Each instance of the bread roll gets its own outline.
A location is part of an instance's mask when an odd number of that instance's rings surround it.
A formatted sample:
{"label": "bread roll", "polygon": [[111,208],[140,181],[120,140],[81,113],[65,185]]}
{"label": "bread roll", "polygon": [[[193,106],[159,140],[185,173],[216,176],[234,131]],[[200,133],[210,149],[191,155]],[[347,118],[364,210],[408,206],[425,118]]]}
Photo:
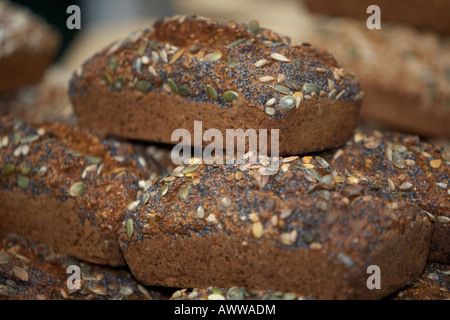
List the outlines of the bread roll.
{"label": "bread roll", "polygon": [[[293,45],[288,38],[262,28],[255,21],[247,25],[226,21],[214,21],[199,17],[187,17],[183,16],[156,22],[151,30],[144,30],[131,34],[127,39],[113,44],[86,61],[72,77],[69,90],[70,96],[80,125],[124,137],[173,144],[172,133],[177,129],[185,129],[194,136],[194,121],[202,121],[203,130],[218,129],[225,138],[227,129],[254,129],[260,138],[259,129],[268,130],[267,135],[271,137],[272,129],[279,129],[279,151],[280,155],[305,153],[340,146],[348,139],[356,125],[362,94],[354,77],[344,72],[329,53],[312,47],[308,44]],[[267,146],[268,151],[272,151],[269,137],[268,143],[258,138],[259,145]],[[210,144],[203,139],[203,146]]]}
{"label": "bread roll", "polygon": [[[306,156],[300,159],[290,158],[281,159],[279,171],[272,166],[243,164],[227,165],[192,164],[175,169],[171,175],[161,180],[161,184],[152,186],[140,197],[138,206],[124,212],[124,220],[119,230],[119,242],[126,261],[135,277],[144,284],[188,288],[215,286],[228,288],[233,286],[309,294],[318,299],[370,299],[381,298],[399,289],[419,276],[425,264],[429,250],[432,228],[428,215],[410,199],[404,197],[388,200],[369,188],[369,181],[359,180],[350,174],[335,170],[323,159]],[[381,268],[381,289],[371,290],[367,287],[368,269],[372,264]]]}
{"label": "bread roll", "polygon": [[152,172],[156,175],[156,170],[146,164],[145,158],[134,152],[131,145],[103,139],[99,136],[86,130],[70,127],[57,123],[35,126],[9,118],[2,118],[0,124],[0,138],[1,142],[0,155],[0,205],[0,233],[15,233],[35,242],[42,243],[85,261],[114,266],[125,264],[117,243],[117,229],[121,222],[121,215],[124,208],[133,203],[134,198],[142,188],[151,182]]}

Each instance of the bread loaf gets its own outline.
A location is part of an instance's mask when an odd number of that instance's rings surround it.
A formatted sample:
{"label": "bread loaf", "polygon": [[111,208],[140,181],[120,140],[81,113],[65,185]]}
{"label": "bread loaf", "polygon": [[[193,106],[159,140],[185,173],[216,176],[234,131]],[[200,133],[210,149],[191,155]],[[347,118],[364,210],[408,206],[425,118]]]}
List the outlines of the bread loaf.
{"label": "bread loaf", "polygon": [[131,145],[103,139],[89,131],[70,127],[56,123],[39,126],[33,126],[23,122],[9,118],[2,118],[0,124],[0,138],[1,142],[0,155],[0,221],[0,233],[15,233],[35,242],[43,243],[85,261],[115,266],[125,264],[117,243],[117,230],[123,209],[133,202],[141,187],[146,187],[154,170],[147,165],[145,159],[134,152]]}
{"label": "bread loaf", "polygon": [[354,139],[349,141],[345,147],[340,149],[334,154],[334,158],[331,162],[334,166],[343,169],[347,169],[359,179],[367,179],[373,182],[372,188],[378,189],[381,194],[394,201],[402,197],[412,198],[422,208],[430,214],[434,223],[434,229],[429,260],[450,263],[450,187],[449,183],[450,173],[450,158],[441,154],[440,149],[420,140],[417,136],[406,135],[397,133],[376,134],[371,136],[356,133]]}
{"label": "bread loaf", "polygon": [[36,16],[27,9],[23,8],[8,1],[0,1],[0,27],[1,31],[0,44],[0,95],[14,91],[24,86],[37,83],[41,78],[45,71],[51,63],[58,49],[60,40],[58,32],[39,17]]}
{"label": "bread loaf", "polygon": [[[193,164],[176,168],[171,175],[161,179],[160,184],[151,186],[140,198],[137,207],[124,211],[124,220],[119,230],[119,242],[126,261],[135,277],[144,284],[188,288],[215,286],[229,288],[233,286],[309,294],[318,299],[356,299],[381,298],[399,289],[419,276],[426,262],[430,243],[432,228],[428,215],[411,200],[404,197],[389,201],[369,189],[369,183],[335,170],[323,159],[306,156],[300,159],[293,157],[281,159],[279,170],[261,160],[262,164],[209,165]],[[366,283],[368,277],[367,268],[372,264],[381,267],[381,290],[369,290]]]}
{"label": "bread loaf", "polygon": [[363,21],[341,18],[319,19],[310,25],[312,30],[308,37],[303,30],[297,36],[309,39],[312,44],[318,47],[325,47],[332,53],[345,69],[355,73],[364,91],[364,100],[361,109],[361,118],[388,126],[392,129],[412,133],[419,134],[424,137],[450,137],[450,78],[449,74],[450,66],[450,43],[437,35],[429,32],[421,32],[405,26],[396,24],[384,24],[381,30],[368,30]]}
{"label": "bread loaf", "polygon": [[[194,121],[202,121],[203,129],[218,129],[226,137],[226,129],[259,130],[279,130],[279,154],[296,154],[326,149],[342,145],[350,135],[356,125],[362,94],[354,77],[344,72],[329,53],[312,47],[308,44],[296,45],[290,43],[290,39],[263,28],[254,21],[248,25],[225,21],[212,21],[205,18],[184,16],[156,22],[152,30],[143,30],[132,34],[124,40],[113,44],[86,61],[72,77],[69,92],[80,125],[124,137],[173,144],[172,133],[177,129],[186,129],[190,134],[194,135]],[[204,147],[210,143],[202,140]],[[269,141],[267,149],[272,149]]]}

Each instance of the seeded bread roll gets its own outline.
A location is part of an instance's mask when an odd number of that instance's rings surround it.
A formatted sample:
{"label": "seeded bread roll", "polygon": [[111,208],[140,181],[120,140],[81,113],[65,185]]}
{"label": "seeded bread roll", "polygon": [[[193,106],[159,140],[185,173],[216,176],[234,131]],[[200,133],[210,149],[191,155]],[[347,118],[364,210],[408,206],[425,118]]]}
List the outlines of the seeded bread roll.
{"label": "seeded bread roll", "polygon": [[428,212],[434,222],[434,229],[429,258],[431,260],[441,262],[450,262],[450,160],[447,155],[442,155],[439,149],[430,144],[423,142],[416,136],[405,135],[396,133],[376,134],[372,136],[367,136],[357,133],[352,141],[348,142],[346,146],[335,153],[331,163],[338,168],[347,169],[358,179],[370,180],[373,184],[371,188],[378,191],[380,195],[394,202],[403,197],[409,198],[417,202],[419,206]]}
{"label": "seeded bread roll", "polygon": [[0,216],[0,233],[7,232],[15,233],[35,242],[43,243],[83,260],[90,262],[115,266],[125,264],[118,246],[116,234],[123,209],[131,202],[138,193],[139,189],[151,183],[150,176],[154,171],[147,166],[144,158],[134,153],[131,146],[110,140],[102,141],[100,137],[85,130],[70,127],[56,123],[39,126],[32,126],[20,121],[2,117],[0,124],[0,201],[1,205]]}
{"label": "seeded bread roll", "polygon": [[[123,41],[114,43],[84,63],[73,76],[70,85],[70,96],[80,125],[125,137],[173,144],[172,132],[177,129],[187,129],[193,136],[195,120],[202,121],[203,129],[218,128],[225,138],[226,129],[265,129],[280,129],[279,154],[294,154],[326,149],[344,144],[356,125],[361,100],[363,95],[356,80],[342,70],[329,53],[313,48],[309,44],[293,45],[288,38],[262,28],[254,21],[247,25],[224,21],[215,22],[205,18],[187,17],[183,16],[156,22],[151,30],[145,30],[134,33]],[[203,146],[210,144],[203,140]],[[270,131],[268,150],[270,149]]]}
{"label": "seeded bread roll", "polygon": [[[426,213],[406,197],[388,201],[366,187],[370,182],[356,181],[331,168],[323,159],[307,157],[297,160],[293,157],[282,159],[279,170],[261,160],[264,165],[192,165],[176,168],[170,176],[164,177],[159,185],[153,185],[137,201],[133,208],[124,212],[124,221],[119,230],[119,241],[121,249],[133,275],[144,284],[188,288],[215,286],[222,287],[242,286],[251,289],[269,289],[278,291],[307,293],[318,299],[364,299],[381,298],[399,289],[419,276],[425,264],[430,244],[432,226]],[[368,276],[367,267],[375,264],[381,268],[381,290],[369,290],[366,284]]]}
{"label": "seeded bread roll", "polygon": [[[10,234],[0,236],[0,300],[83,300],[138,300],[161,299],[165,297],[160,293],[152,290],[148,290],[136,282],[125,269],[114,269],[81,262],[74,258],[53,250],[44,245],[39,245]],[[80,267],[81,278],[79,283],[80,289],[71,289],[67,287],[68,276],[73,276],[73,270],[68,273],[67,268],[71,266]],[[69,283],[76,284],[70,280]]]}
{"label": "seeded bread roll", "polygon": [[450,34],[449,14],[450,10],[450,3],[446,0],[398,0],[394,1],[388,0],[341,0],[337,6],[334,1],[328,0],[306,0],[306,4],[310,12],[335,16],[346,16],[358,18],[365,22],[373,12],[369,14],[366,12],[368,7],[372,5],[376,5],[380,7],[381,15],[381,24],[383,29],[385,21],[392,21],[423,29],[428,29],[446,35]]}
{"label": "seeded bread roll", "polygon": [[5,93],[14,91],[24,86],[37,83],[41,78],[45,71],[51,63],[59,46],[60,39],[57,31],[48,25],[41,18],[34,15],[27,9],[12,4],[8,1],[0,1],[0,8],[0,95]]}
{"label": "seeded bread roll", "polygon": [[313,25],[311,33],[307,36],[302,32],[298,35],[310,40],[315,46],[325,47],[332,52],[345,69],[354,72],[357,76],[365,93],[361,113],[362,118],[386,125],[393,129],[418,134],[427,137],[450,137],[450,43],[447,39],[428,32],[421,32],[401,25],[384,23],[381,30],[369,30],[365,25],[365,21],[342,19],[318,19]]}

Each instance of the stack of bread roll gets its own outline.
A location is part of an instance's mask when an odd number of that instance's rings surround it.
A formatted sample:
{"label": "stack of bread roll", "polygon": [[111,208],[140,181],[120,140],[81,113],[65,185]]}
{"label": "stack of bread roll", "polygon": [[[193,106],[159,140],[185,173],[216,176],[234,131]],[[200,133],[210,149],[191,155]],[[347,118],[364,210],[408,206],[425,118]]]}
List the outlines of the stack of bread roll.
{"label": "stack of bread roll", "polygon": [[[151,28],[137,31],[99,51],[82,65],[65,81],[66,95],[52,95],[44,72],[31,81],[24,70],[21,80],[0,73],[0,99],[6,116],[0,118],[0,297],[14,299],[310,299],[448,299],[450,251],[449,159],[440,148],[413,135],[397,132],[368,134],[357,130],[360,109],[368,97],[359,81],[359,73],[346,70],[329,52],[306,43],[294,44],[290,38],[259,26],[257,21],[243,23],[183,15],[158,20]],[[195,122],[201,121],[203,132],[211,128],[226,137],[227,130],[255,130],[258,146],[265,142],[264,130],[278,130],[278,154],[273,155],[274,145],[255,155],[248,145],[242,158],[220,159],[210,163],[195,155],[176,164],[170,154],[176,144],[171,133],[180,128],[194,136]],[[62,275],[68,265],[83,265],[80,289],[67,288]],[[0,67],[9,66],[16,53],[0,41]],[[368,268],[375,266],[381,271],[381,288],[368,287]],[[0,25],[15,24],[1,16],[1,12],[24,12],[21,8],[1,3]],[[41,80],[28,100],[23,87]],[[42,286],[42,273],[53,282],[52,287]],[[55,53],[57,40],[43,47]],[[36,250],[45,251],[45,262],[36,257]],[[198,147],[208,148],[211,142],[202,138]],[[128,267],[133,277],[126,273],[116,271]],[[186,288],[168,294],[167,288]],[[49,65],[43,57],[34,63]],[[55,254],[61,257],[57,265],[52,261]],[[30,14],[20,19],[35,21]],[[27,32],[14,36],[26,39]],[[419,286],[407,287],[416,280]]]}

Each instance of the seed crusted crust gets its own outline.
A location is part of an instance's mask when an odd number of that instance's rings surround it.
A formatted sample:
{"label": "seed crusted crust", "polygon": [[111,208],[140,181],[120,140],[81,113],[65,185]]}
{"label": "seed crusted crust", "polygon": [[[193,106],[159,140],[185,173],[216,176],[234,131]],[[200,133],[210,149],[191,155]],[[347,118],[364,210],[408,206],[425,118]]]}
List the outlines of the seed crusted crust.
{"label": "seed crusted crust", "polygon": [[[419,276],[427,257],[432,228],[426,214],[409,199],[401,198],[393,202],[387,201],[368,189],[367,181],[358,183],[327,165],[325,161],[304,157],[291,163],[283,163],[283,167],[273,176],[264,175],[265,170],[274,170],[261,165],[246,168],[241,165],[196,165],[174,170],[176,179],[153,186],[140,198],[137,207],[124,213],[125,218],[119,231],[119,242],[128,265],[136,278],[146,284],[182,287],[205,287],[213,285],[222,287],[241,286],[253,289],[271,289],[283,291],[304,292],[318,298],[380,298],[398,289],[415,277]],[[372,263],[384,270],[384,289],[375,293],[366,287],[365,268]],[[323,284],[325,273],[329,279]]]}
{"label": "seed crusted crust", "polygon": [[117,244],[116,237],[117,228],[121,220],[121,212],[134,198],[140,190],[140,180],[147,181],[154,171],[144,163],[129,145],[109,140],[103,140],[98,136],[86,130],[73,128],[57,123],[38,126],[34,126],[9,118],[2,118],[0,124],[1,147],[0,152],[0,198],[3,204],[0,214],[2,221],[0,232],[14,232],[30,240],[46,244],[86,261],[103,264],[116,265],[123,265],[124,261]]}
{"label": "seed crusted crust", "polygon": [[422,141],[416,136],[394,133],[367,135],[357,132],[353,139],[349,141],[345,147],[336,151],[331,162],[337,168],[350,170],[358,179],[370,179],[373,184],[371,188],[387,199],[396,199],[405,197],[415,201],[418,205],[429,213],[434,223],[434,230],[429,259],[440,262],[450,262],[450,172],[450,159],[447,154],[443,154],[440,149],[428,143]]}
{"label": "seed crusted crust", "polygon": [[[289,39],[251,23],[247,25],[226,21],[212,21],[205,18],[184,16],[156,22],[152,30],[143,30],[132,34],[123,41],[115,43],[97,54],[85,63],[73,76],[70,84],[69,93],[81,125],[96,127],[104,131],[129,137],[171,143],[171,132],[177,128],[191,129],[193,120],[203,120],[205,126],[221,129],[227,128],[281,128],[281,152],[294,154],[334,146],[343,143],[355,126],[363,94],[353,76],[344,72],[329,53],[312,47],[308,44],[297,45],[291,44]],[[315,119],[325,127],[324,133],[313,132],[314,125],[307,125]],[[128,118],[133,125],[123,124],[123,118]],[[150,128],[161,127],[161,121],[168,122],[157,131]],[[116,107],[122,119],[114,117]],[[151,122],[150,116],[159,120],[159,124]],[[300,135],[303,143],[297,141],[295,135]],[[327,113],[335,114],[328,120]],[[92,114],[94,110],[101,115]],[[314,139],[316,143],[307,144]]]}

